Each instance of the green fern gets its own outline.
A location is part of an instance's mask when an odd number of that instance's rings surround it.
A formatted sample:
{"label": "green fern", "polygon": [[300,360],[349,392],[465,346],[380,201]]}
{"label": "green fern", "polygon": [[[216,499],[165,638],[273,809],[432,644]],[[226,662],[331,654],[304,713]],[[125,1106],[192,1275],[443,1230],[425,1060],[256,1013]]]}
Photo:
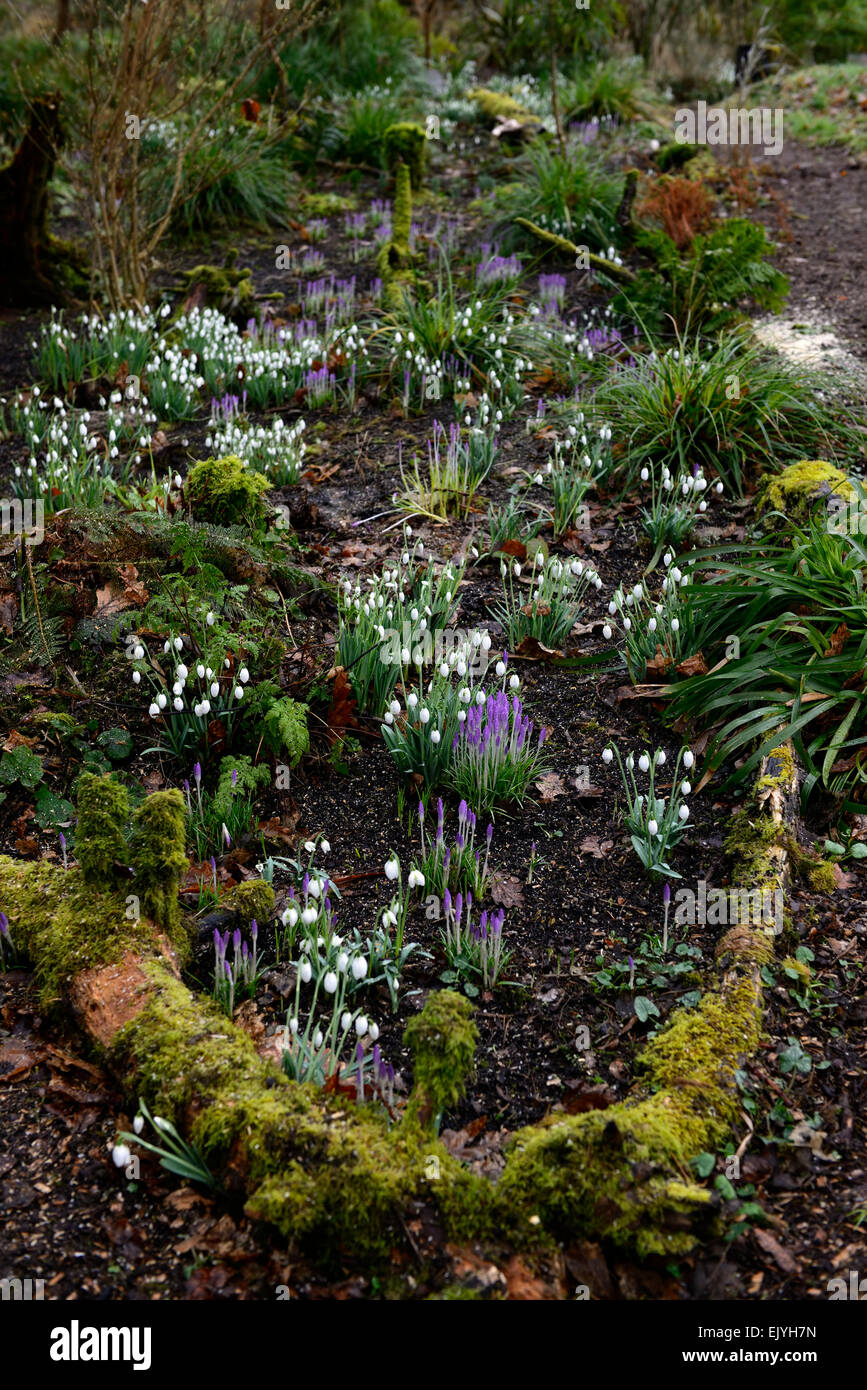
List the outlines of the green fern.
{"label": "green fern", "polygon": [[307,722],[308,706],[285,695],[271,704],[265,714],[263,722],[263,736],[266,744],[275,754],[288,753],[290,767],[295,767],[303,755],[308,752],[310,743]]}

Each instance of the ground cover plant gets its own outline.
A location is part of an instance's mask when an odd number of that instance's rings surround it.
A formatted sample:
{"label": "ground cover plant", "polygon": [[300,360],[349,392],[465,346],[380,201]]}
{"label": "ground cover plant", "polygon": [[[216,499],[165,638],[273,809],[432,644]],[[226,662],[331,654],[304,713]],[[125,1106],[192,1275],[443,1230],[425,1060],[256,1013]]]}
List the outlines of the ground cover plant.
{"label": "ground cover plant", "polygon": [[[492,0],[489,5],[303,0],[290,6],[20,2],[0,24],[0,46],[21,77],[0,76],[0,695],[0,1095],[1,1279],[41,1279],[61,1299],[572,1299],[625,1303],[830,1301],[863,1250],[867,789],[864,343],[824,360],[779,326],[817,311],[791,228],[859,246],[850,224],[862,66],[843,62],[863,17],[855,0],[810,39],[796,1],[732,8]],[[834,162],[821,194],[791,172],[783,198],[749,129],[725,146],[675,136],[694,101],[786,109],[785,160]],[[819,280],[822,314],[863,315],[864,287]]]}

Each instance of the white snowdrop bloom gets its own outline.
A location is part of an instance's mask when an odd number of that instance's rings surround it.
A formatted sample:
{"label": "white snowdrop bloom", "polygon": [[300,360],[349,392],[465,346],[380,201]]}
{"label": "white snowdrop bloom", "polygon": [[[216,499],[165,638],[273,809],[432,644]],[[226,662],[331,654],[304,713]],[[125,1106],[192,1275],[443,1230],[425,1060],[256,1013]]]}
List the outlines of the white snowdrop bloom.
{"label": "white snowdrop bloom", "polygon": [[410,888],[424,887],[425,881],[425,877],[420,871],[413,869],[408,876],[408,884]]}
{"label": "white snowdrop bloom", "polygon": [[642,481],[648,481],[649,477],[649,471],[646,467],[641,469],[640,473],[640,477]]}
{"label": "white snowdrop bloom", "polygon": [[247,684],[250,678],[248,669],[243,666],[239,672],[239,679],[242,684]]}
{"label": "white snowdrop bloom", "polygon": [[679,619],[673,618],[671,622],[671,628],[674,633],[678,632],[680,626]]}
{"label": "white snowdrop bloom", "polygon": [[649,771],[650,763],[649,759],[647,755],[642,754],[639,759],[638,765],[640,770],[645,773]]}
{"label": "white snowdrop bloom", "polygon": [[658,832],[658,824],[656,820],[652,819],[648,821],[648,831],[651,836],[656,836]]}
{"label": "white snowdrop bloom", "polygon": [[173,707],[176,712],[182,712],[184,708],[184,704],[182,699],[178,695],[173,701]]}
{"label": "white snowdrop bloom", "polygon": [[610,601],[608,606],[608,610],[609,614],[614,615],[617,611],[617,605],[614,601]]}
{"label": "white snowdrop bloom", "polygon": [[317,1029],[313,1038],[314,1046],[317,1050],[322,1047],[324,1040],[324,1036],[321,1030]]}
{"label": "white snowdrop bloom", "polygon": [[113,1147],[112,1152],[112,1159],[116,1167],[120,1168],[124,1168],[129,1165],[132,1156],[129,1147],[123,1144],[118,1144]]}
{"label": "white snowdrop bloom", "polygon": [[310,926],[315,922],[318,916],[318,909],[311,906],[303,909],[301,913],[301,920],[303,925]]}
{"label": "white snowdrop bloom", "polygon": [[183,647],[183,641],[181,637],[174,638],[174,646],[176,650],[180,651]]}
{"label": "white snowdrop bloom", "polygon": [[368,972],[368,961],[362,956],[356,956],[352,962],[351,968],[352,974],[355,980],[359,981],[364,979]]}
{"label": "white snowdrop bloom", "polygon": [[626,632],[630,631],[632,626],[631,621],[628,617],[623,617],[623,625]]}
{"label": "white snowdrop bloom", "polygon": [[399,874],[400,868],[399,862],[396,858],[386,861],[384,868],[386,876],[389,880],[393,881],[397,879]]}
{"label": "white snowdrop bloom", "polygon": [[350,1027],[352,1023],[352,1015],[349,1011],[345,1011],[341,1016],[341,1027],[345,1033]]}
{"label": "white snowdrop bloom", "polygon": [[201,702],[201,710],[202,714],[208,714],[211,712],[211,708],[210,701],[207,699]]}
{"label": "white snowdrop bloom", "polygon": [[627,758],[626,763],[627,768],[631,771],[634,767],[634,758],[631,753]]}
{"label": "white snowdrop bloom", "polygon": [[441,736],[438,730],[432,729],[430,734],[430,738],[432,743],[436,745],[440,742]]}
{"label": "white snowdrop bloom", "polygon": [[298,920],[298,913],[295,908],[291,907],[285,910],[281,915],[281,921],[284,926],[294,927]]}
{"label": "white snowdrop bloom", "polygon": [[683,755],[683,763],[685,768],[690,769],[694,763],[694,755],[688,748]]}
{"label": "white snowdrop bloom", "polygon": [[484,704],[486,700],[486,695],[483,690],[479,690],[475,696],[475,700],[476,704],[480,706]]}
{"label": "white snowdrop bloom", "polygon": [[349,964],[349,955],[345,952],[340,952],[336,960],[337,970],[341,973],[345,973]]}
{"label": "white snowdrop bloom", "polygon": [[681,793],[685,796],[690,794],[692,789],[691,783],[687,780],[684,780],[681,784]]}
{"label": "white snowdrop bloom", "polygon": [[188,675],[188,668],[183,664],[179,664],[176,671],[176,674],[179,680],[185,681]]}
{"label": "white snowdrop bloom", "polygon": [[288,1025],[289,1030],[292,1035],[297,1035],[299,1028],[299,1021],[296,1017],[289,1020]]}
{"label": "white snowdrop bloom", "polygon": [[407,704],[408,708],[415,709],[418,703],[418,697],[413,691],[407,697]]}
{"label": "white snowdrop bloom", "polygon": [[237,700],[241,700],[243,696],[244,692],[243,687],[237,685],[234,689],[234,698]]}
{"label": "white snowdrop bloom", "polygon": [[331,848],[330,843],[327,839],[322,839],[320,843],[320,852],[326,855],[330,852]]}
{"label": "white snowdrop bloom", "polygon": [[390,711],[386,711],[383,717],[384,721],[388,726],[393,725],[394,721],[394,717]]}
{"label": "white snowdrop bloom", "polygon": [[724,486],[722,482],[718,481],[715,485],[715,490],[718,494],[722,494],[724,490]]}
{"label": "white snowdrop bloom", "polygon": [[359,1038],[363,1037],[368,1031],[368,1021],[365,1015],[360,1015],[355,1022],[355,1029],[356,1033]]}
{"label": "white snowdrop bloom", "polygon": [[206,615],[206,624],[209,626],[213,626],[216,620],[215,614],[210,610]]}
{"label": "white snowdrop bloom", "polygon": [[145,1123],[143,1115],[138,1114],[133,1121],[133,1129],[136,1134],[141,1134]]}
{"label": "white snowdrop bloom", "polygon": [[648,630],[651,632],[655,632],[657,628],[657,621],[655,617],[651,617],[648,622]]}
{"label": "white snowdrop bloom", "polygon": [[141,673],[137,671],[133,671],[132,676],[133,683],[137,685],[141,682]]}
{"label": "white snowdrop bloom", "polygon": [[200,680],[205,678],[205,668],[203,664],[199,663],[196,668],[197,675]]}
{"label": "white snowdrop bloom", "polygon": [[612,635],[612,628],[606,624],[602,630],[603,638],[607,640],[611,639]]}
{"label": "white snowdrop bloom", "polygon": [[327,994],[332,994],[336,992],[338,981],[337,974],[331,970],[325,974],[323,981],[323,986]]}
{"label": "white snowdrop bloom", "polygon": [[422,725],[426,725],[430,719],[430,711],[423,707],[419,712],[419,719]]}
{"label": "white snowdrop bloom", "polygon": [[164,649],[164,653],[168,653],[171,647],[171,643],[167,640],[164,644],[163,651]]}
{"label": "white snowdrop bloom", "polygon": [[312,967],[310,962],[306,958],[301,961],[299,969],[300,978],[304,984],[309,983],[312,977]]}
{"label": "white snowdrop bloom", "polygon": [[401,713],[401,707],[399,702],[396,699],[391,701],[389,709],[392,715],[396,717]]}
{"label": "white snowdrop bloom", "polygon": [[156,703],[160,709],[164,709],[167,704],[167,696],[163,693],[157,694]]}
{"label": "white snowdrop bloom", "polygon": [[321,895],[321,885],[319,880],[315,878],[310,880],[308,887],[308,892],[311,897],[318,899]]}
{"label": "white snowdrop bloom", "polygon": [[663,557],[663,562],[666,567],[670,566],[672,562],[673,558],[672,554],[667,551]]}
{"label": "white snowdrop bloom", "polygon": [[517,690],[520,685],[520,679],[517,674],[513,674],[509,680],[509,685],[510,689]]}
{"label": "white snowdrop bloom", "polygon": [[656,764],[660,766],[664,764],[666,760],[666,753],[662,750],[658,750],[656,754]]}
{"label": "white snowdrop bloom", "polygon": [[315,842],[309,840],[304,843],[304,848],[306,852],[310,854],[314,853],[315,849]]}
{"label": "white snowdrop bloom", "polygon": [[682,805],[679,810],[678,814],[681,821],[686,821],[689,817],[689,809],[687,805]]}
{"label": "white snowdrop bloom", "polygon": [[133,650],[133,655],[135,660],[141,660],[144,656],[144,647],[137,643]]}
{"label": "white snowdrop bloom", "polygon": [[682,576],[682,572],[679,568],[675,566],[671,572],[672,579],[676,582],[680,582]]}
{"label": "white snowdrop bloom", "polygon": [[501,660],[497,662],[495,669],[496,674],[499,678],[505,675],[506,669],[506,664]]}
{"label": "white snowdrop bloom", "polygon": [[613,752],[609,747],[603,750],[602,755],[603,762],[607,765],[613,761]]}
{"label": "white snowdrop bloom", "polygon": [[215,681],[211,684],[210,689],[210,693],[211,697],[216,698],[219,694],[219,683]]}
{"label": "white snowdrop bloom", "polygon": [[373,1042],[377,1042],[379,1035],[379,1029],[377,1024],[371,1023],[369,1026],[369,1036]]}

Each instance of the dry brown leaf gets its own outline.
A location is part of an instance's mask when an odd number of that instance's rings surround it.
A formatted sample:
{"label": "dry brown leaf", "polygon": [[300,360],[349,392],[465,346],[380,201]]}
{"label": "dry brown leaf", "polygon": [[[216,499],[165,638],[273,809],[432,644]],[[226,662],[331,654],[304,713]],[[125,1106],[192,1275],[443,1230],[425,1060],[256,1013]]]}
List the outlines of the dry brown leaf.
{"label": "dry brown leaf", "polygon": [[604,859],[615,843],[611,839],[600,841],[598,837],[592,835],[584,838],[579,848],[579,854],[589,853],[595,858],[600,859]]}
{"label": "dry brown leaf", "polygon": [[545,774],[536,781],[535,786],[540,791],[542,804],[548,804],[558,797],[565,794],[567,790],[560,775],[554,772],[550,772]]}
{"label": "dry brown leaf", "polygon": [[760,1228],[754,1228],[753,1235],[760,1248],[773,1259],[785,1274],[795,1274],[799,1272],[799,1266],[796,1260],[779,1243],[770,1233]]}

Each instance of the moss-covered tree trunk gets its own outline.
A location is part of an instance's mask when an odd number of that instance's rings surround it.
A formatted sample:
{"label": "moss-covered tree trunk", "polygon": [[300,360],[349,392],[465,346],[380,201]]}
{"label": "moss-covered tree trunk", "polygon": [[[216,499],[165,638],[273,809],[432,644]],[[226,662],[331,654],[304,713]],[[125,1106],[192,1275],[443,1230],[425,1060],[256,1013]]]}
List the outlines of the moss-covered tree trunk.
{"label": "moss-covered tree trunk", "polygon": [[17,307],[53,304],[69,299],[68,276],[77,259],[70,248],[50,236],[47,225],[48,189],[63,136],[57,97],[41,97],[32,104],[30,124],[13,158],[0,172],[0,305]]}

